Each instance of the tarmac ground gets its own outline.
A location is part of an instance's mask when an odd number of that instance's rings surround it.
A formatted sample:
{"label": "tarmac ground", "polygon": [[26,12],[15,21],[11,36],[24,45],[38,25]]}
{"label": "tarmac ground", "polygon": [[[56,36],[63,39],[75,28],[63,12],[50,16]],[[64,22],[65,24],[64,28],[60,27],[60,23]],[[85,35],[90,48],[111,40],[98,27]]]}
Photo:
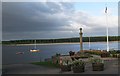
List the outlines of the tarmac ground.
{"label": "tarmac ground", "polygon": [[[38,65],[28,64],[14,64],[10,65],[4,65],[3,72],[1,73],[6,74],[74,74],[73,71],[67,72],[61,72],[60,68],[55,68],[42,66]],[[92,65],[90,64],[86,64],[85,71],[85,72],[79,74],[118,74],[118,68],[119,64],[118,63],[118,59],[113,58],[115,59],[107,59],[106,57],[104,64],[105,62],[104,67],[104,71],[92,71]]]}

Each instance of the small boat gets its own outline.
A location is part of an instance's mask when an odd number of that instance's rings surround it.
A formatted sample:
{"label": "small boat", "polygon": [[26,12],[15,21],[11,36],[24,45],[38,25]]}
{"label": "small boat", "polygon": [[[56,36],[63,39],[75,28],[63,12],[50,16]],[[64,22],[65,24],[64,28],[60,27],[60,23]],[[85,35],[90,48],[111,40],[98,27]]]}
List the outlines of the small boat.
{"label": "small boat", "polygon": [[39,49],[31,49],[30,52],[39,52]]}
{"label": "small boat", "polygon": [[16,54],[18,55],[19,54],[24,54],[24,52],[17,52]]}
{"label": "small boat", "polygon": [[30,52],[39,52],[41,50],[37,49],[36,48],[36,41],[35,39],[35,44],[34,49],[31,49]]}

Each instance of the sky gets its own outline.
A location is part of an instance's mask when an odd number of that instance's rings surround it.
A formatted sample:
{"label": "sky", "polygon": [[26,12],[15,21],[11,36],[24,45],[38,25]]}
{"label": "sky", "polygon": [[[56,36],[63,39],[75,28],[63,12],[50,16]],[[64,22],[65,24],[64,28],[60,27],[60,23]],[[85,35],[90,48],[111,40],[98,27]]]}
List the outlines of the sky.
{"label": "sky", "polygon": [[[79,28],[82,28],[83,30],[83,36],[106,36],[106,29],[107,25],[109,29],[109,34],[110,36],[114,36],[118,35],[118,2],[3,2],[2,5],[2,39],[5,40],[13,40],[32,39],[43,39],[60,38],[64,38],[79,37]],[[105,11],[106,5],[108,9],[107,11],[107,15],[106,16]]]}

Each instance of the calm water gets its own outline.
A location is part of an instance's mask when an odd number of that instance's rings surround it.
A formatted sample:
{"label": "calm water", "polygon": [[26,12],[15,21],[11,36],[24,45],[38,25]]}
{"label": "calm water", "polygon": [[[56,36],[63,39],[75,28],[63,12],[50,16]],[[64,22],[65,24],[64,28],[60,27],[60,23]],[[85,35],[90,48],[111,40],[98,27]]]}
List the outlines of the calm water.
{"label": "calm water", "polygon": [[[42,51],[34,53],[29,52],[29,50],[34,48],[34,45],[28,45],[12,46],[4,46],[2,47],[2,51],[3,55],[2,53],[3,59],[2,57],[3,61],[3,64],[9,64],[24,63],[29,63],[35,61],[40,61],[46,59],[44,58],[49,58],[57,53],[64,54],[68,54],[68,52],[72,50],[73,51],[77,51],[75,52],[79,51],[79,49],[80,45],[76,43],[77,44],[58,44],[54,45],[56,44],[52,45],[37,45],[37,48]],[[97,49],[106,50],[106,43],[104,42],[98,42],[96,43],[91,43],[91,49]],[[109,43],[110,49],[118,49],[118,42],[111,42]],[[83,43],[83,47],[85,47],[82,49],[89,49],[89,43]],[[16,55],[16,52],[24,52],[24,54],[18,55]]]}

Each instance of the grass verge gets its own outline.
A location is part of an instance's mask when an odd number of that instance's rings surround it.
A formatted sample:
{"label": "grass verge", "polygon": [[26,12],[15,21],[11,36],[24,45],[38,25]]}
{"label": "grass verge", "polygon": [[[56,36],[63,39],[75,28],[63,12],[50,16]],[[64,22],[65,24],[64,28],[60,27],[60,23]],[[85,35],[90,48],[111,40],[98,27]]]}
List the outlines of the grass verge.
{"label": "grass verge", "polygon": [[55,64],[50,61],[48,62],[35,62],[31,63],[31,64],[44,66],[48,67],[59,68],[59,64]]}

